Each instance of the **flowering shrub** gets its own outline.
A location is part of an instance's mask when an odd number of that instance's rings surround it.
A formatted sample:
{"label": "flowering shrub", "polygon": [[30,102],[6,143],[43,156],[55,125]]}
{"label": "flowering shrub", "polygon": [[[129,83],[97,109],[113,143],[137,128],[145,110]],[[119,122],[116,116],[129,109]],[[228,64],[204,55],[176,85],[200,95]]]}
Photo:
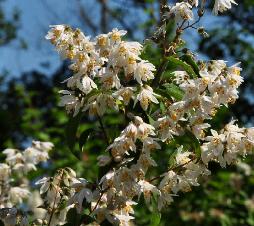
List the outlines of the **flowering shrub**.
{"label": "flowering shrub", "polygon": [[[84,35],[80,30],[64,25],[54,25],[46,36],[63,58],[72,61],[70,68],[74,75],[66,80],[67,88],[61,91],[60,106],[64,106],[71,117],[67,140],[71,150],[75,144],[77,128],[83,115],[88,114],[90,119],[99,121],[102,136],[107,146],[104,155],[98,156],[98,165],[101,171],[97,181],[89,181],[83,178],[79,178],[71,168],[58,169],[53,177],[44,177],[31,186],[29,192],[29,183],[24,177],[30,170],[36,170],[35,165],[48,159],[48,152],[54,145],[50,143],[34,142],[32,146],[23,152],[11,149],[3,151],[7,155],[6,162],[0,165],[1,192],[0,201],[0,217],[5,225],[40,225],[87,225],[91,223],[99,225],[130,225],[135,216],[135,206],[143,196],[147,205],[153,207],[159,219],[161,210],[174,201],[174,196],[191,190],[193,186],[199,186],[199,178],[211,174],[208,166],[209,162],[218,162],[222,168],[238,162],[240,158],[252,153],[254,142],[254,128],[240,128],[234,119],[217,132],[210,123],[219,108],[233,104],[238,97],[238,88],[243,81],[239,64],[228,66],[224,60],[198,61],[192,52],[183,48],[182,34],[188,29],[196,29],[203,37],[208,35],[203,27],[195,27],[205,13],[205,1],[191,1],[179,2],[174,6],[164,5],[161,10],[161,24],[151,38],[154,42],[153,48],[161,49],[162,57],[156,65],[142,56],[143,48],[149,44],[149,40],[143,45],[137,42],[130,42],[122,40],[127,31],[114,29],[107,34],[102,34],[93,39]],[[103,117],[116,112],[123,115],[125,119],[120,133],[113,137],[111,131],[115,129],[104,126]],[[214,15],[230,9],[235,2],[231,0],[215,0]],[[88,139],[92,139],[94,128],[86,129],[79,138],[81,148]],[[163,172],[156,170],[162,152],[168,154],[168,160]],[[175,37],[170,41],[167,36],[167,26],[173,19],[176,23]],[[40,186],[40,196],[32,191],[35,185]],[[25,204],[31,193],[35,196],[33,200]],[[198,8],[197,13],[198,18],[195,20],[193,8]]]}

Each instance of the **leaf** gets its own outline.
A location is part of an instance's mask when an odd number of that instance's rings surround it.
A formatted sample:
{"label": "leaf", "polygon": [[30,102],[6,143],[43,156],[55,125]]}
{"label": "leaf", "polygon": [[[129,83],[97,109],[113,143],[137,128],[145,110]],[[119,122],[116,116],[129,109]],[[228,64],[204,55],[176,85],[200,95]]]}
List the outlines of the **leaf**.
{"label": "leaf", "polygon": [[82,223],[86,225],[87,225],[95,221],[96,220],[92,217],[86,214],[82,215],[80,223]]}
{"label": "leaf", "polygon": [[199,73],[199,68],[197,64],[193,59],[191,55],[187,54],[186,54],[182,56],[181,55],[181,59],[191,66],[196,74],[199,76],[200,76]]}
{"label": "leaf", "polygon": [[112,226],[112,225],[106,218],[104,221],[100,223],[100,226]]}
{"label": "leaf", "polygon": [[197,158],[200,158],[201,156],[201,148],[200,143],[199,141],[193,133],[187,130],[186,133],[186,134],[190,139],[190,143],[193,148],[194,148],[195,152]]}
{"label": "leaf", "polygon": [[183,61],[179,59],[175,58],[171,56],[172,57],[169,57],[167,58],[170,64],[176,67],[180,67],[188,73],[191,78],[197,78],[197,74],[195,72],[192,67]]}
{"label": "leaf", "polygon": [[[176,147],[179,145],[183,145],[184,150],[186,150],[186,151],[190,149],[194,150],[195,154],[198,160],[201,156],[201,148],[200,143],[199,141],[191,131],[187,130],[186,130],[184,134],[185,135],[180,136],[176,136],[168,145],[168,146],[173,147],[175,146]],[[171,165],[174,161],[173,159],[175,155],[173,154],[171,159],[170,157],[170,163]]]}
{"label": "leaf", "polygon": [[160,105],[160,109],[163,114],[166,112],[166,108],[164,103],[163,102],[159,102],[161,103],[158,105]]}
{"label": "leaf", "polygon": [[70,118],[68,123],[67,124],[65,133],[66,137],[67,144],[71,152],[78,158],[79,158],[79,154],[75,152],[75,150],[74,149],[77,138],[77,133],[78,127],[81,119],[82,117],[80,112],[77,116],[73,117]]}
{"label": "leaf", "polygon": [[150,124],[154,125],[152,124],[154,124],[154,120],[151,116],[147,114],[148,119]]}
{"label": "leaf", "polygon": [[160,225],[161,215],[159,212],[156,212],[152,213],[150,220],[150,224],[148,225],[152,226],[156,226]]}
{"label": "leaf", "polygon": [[68,226],[71,224],[73,226],[79,226],[80,224],[79,225],[81,217],[77,212],[76,208],[73,208],[69,210],[66,216],[67,225],[66,223],[65,226],[69,225]]}
{"label": "leaf", "polygon": [[178,144],[181,144],[187,149],[191,148],[194,149],[197,158],[201,158],[201,148],[199,140],[196,137],[191,131],[187,130],[186,130],[184,135],[179,137],[177,137],[175,138]]}
{"label": "leaf", "polygon": [[93,130],[92,128],[89,128],[87,129],[81,133],[79,140],[79,147],[82,152],[83,152],[83,147],[89,138],[90,134],[94,131]]}
{"label": "leaf", "polygon": [[176,85],[171,83],[172,84],[167,83],[162,85],[166,88],[167,95],[168,94],[172,97],[173,97],[177,100],[179,101],[182,100],[183,96],[184,96],[184,92]]}

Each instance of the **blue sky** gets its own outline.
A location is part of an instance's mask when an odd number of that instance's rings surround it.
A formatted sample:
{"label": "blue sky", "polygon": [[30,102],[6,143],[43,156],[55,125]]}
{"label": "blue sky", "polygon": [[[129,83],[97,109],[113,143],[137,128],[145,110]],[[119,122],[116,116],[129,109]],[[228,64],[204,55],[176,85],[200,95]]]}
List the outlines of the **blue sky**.
{"label": "blue sky", "polygon": [[[20,26],[18,30],[18,39],[5,46],[0,47],[0,71],[7,69],[10,73],[11,77],[18,76],[22,73],[33,70],[37,70],[46,74],[49,74],[53,72],[60,66],[61,60],[51,45],[44,37],[48,30],[49,25],[54,24],[68,24],[72,26],[80,27],[83,29],[84,33],[89,35],[92,33],[81,21],[78,15],[78,5],[76,0],[5,0],[3,4],[6,15],[11,15],[13,9],[17,8],[20,12],[21,17]],[[84,0],[81,1],[93,22],[98,23],[100,18],[99,13],[100,10],[96,0]],[[141,22],[145,20],[145,15],[141,10],[135,9],[130,14],[130,24],[133,19],[137,20]],[[195,43],[199,36],[192,31],[186,35],[190,48],[195,50]],[[120,0],[110,0],[110,7],[120,6],[124,10],[128,10],[128,4],[122,4],[126,1]],[[217,26],[217,22],[218,18],[211,16],[201,23],[210,26]],[[20,39],[24,40],[27,43],[28,49],[20,49]],[[120,26],[117,24],[111,24],[111,27]],[[44,66],[49,64],[49,67]],[[140,37],[141,40],[144,37]]]}

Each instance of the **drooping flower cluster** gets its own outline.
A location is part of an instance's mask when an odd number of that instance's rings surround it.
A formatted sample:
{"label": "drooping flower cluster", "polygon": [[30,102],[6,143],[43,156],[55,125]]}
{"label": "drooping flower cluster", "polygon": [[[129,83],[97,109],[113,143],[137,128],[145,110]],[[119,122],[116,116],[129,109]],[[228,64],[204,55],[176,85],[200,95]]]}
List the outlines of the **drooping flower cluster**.
{"label": "drooping flower cluster", "polygon": [[[68,112],[73,112],[74,116],[81,110],[84,111],[89,110],[89,115],[103,115],[107,108],[113,109],[117,109],[116,99],[123,101],[127,105],[132,98],[135,102],[140,102],[142,107],[146,110],[150,102],[159,103],[153,93],[153,89],[144,83],[154,78],[155,67],[150,63],[140,58],[142,46],[139,42],[130,42],[122,41],[122,36],[126,35],[126,31],[114,29],[107,34],[99,35],[93,40],[83,34],[79,29],[73,30],[69,27],[64,25],[55,25],[51,30],[46,37],[55,45],[57,50],[63,58],[68,58],[74,62],[69,68],[74,71],[74,75],[66,80],[69,90],[65,90],[61,91],[62,97],[60,105],[65,106]],[[131,80],[135,80],[140,86],[139,90],[130,86]],[[114,95],[111,95],[112,91],[115,91]]]}
{"label": "drooping flower cluster", "polygon": [[224,61],[218,60],[220,61],[212,61],[202,65],[200,72],[200,77],[192,79],[185,71],[174,71],[174,80],[184,92],[182,100],[174,102],[167,110],[168,114],[160,118],[155,122],[155,126],[158,130],[160,136],[162,140],[172,139],[173,135],[180,134],[182,130],[180,124],[183,122],[188,122],[188,127],[198,139],[203,139],[205,136],[204,130],[211,126],[204,120],[211,119],[216,114],[217,110],[223,105],[233,104],[238,97],[238,91],[237,89],[243,81],[243,79],[240,75],[241,69],[239,66],[235,65],[231,67],[227,67]]}
{"label": "drooping flower cluster", "polygon": [[36,170],[36,167],[39,163],[47,161],[49,157],[48,152],[53,148],[53,144],[49,142],[45,142],[33,141],[32,146],[22,151],[15,149],[7,149],[2,152],[6,155],[5,163],[0,163],[0,218],[5,224],[9,226],[20,225],[29,225],[25,214],[17,208],[19,204],[22,204],[31,195],[29,182],[25,176],[29,171]]}

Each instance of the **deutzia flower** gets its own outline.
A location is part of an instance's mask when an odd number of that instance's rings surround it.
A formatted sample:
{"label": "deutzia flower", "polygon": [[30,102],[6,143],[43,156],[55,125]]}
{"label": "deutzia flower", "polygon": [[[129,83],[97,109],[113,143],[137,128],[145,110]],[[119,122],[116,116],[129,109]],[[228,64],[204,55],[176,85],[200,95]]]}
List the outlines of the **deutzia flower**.
{"label": "deutzia flower", "polygon": [[12,187],[10,190],[10,198],[11,202],[15,204],[19,204],[22,203],[23,199],[28,198],[30,194],[30,193],[26,188],[16,187]]}
{"label": "deutzia flower", "polygon": [[59,105],[60,106],[65,106],[68,113],[69,112],[73,112],[73,116],[75,117],[79,112],[81,108],[83,103],[82,103],[83,101],[79,99],[79,98],[75,96],[73,92],[65,90],[59,91],[60,94],[64,94],[63,95],[60,100]]}
{"label": "deutzia flower", "polygon": [[147,61],[142,61],[138,63],[137,62],[136,68],[134,72],[134,77],[140,85],[141,83],[142,85],[142,80],[145,81],[147,81],[151,79],[154,79],[154,74],[152,73],[156,70],[154,65],[150,63]]}
{"label": "deutzia flower", "polygon": [[91,202],[93,197],[92,192],[89,188],[87,188],[88,183],[87,180],[83,179],[84,178],[80,178],[75,182],[74,182],[72,186],[77,192],[77,193],[73,194],[75,195],[71,197],[68,203],[69,205],[71,204],[75,204],[76,207],[79,212],[81,213],[82,209],[82,205],[84,198],[89,203]]}
{"label": "deutzia flower", "polygon": [[157,187],[146,181],[142,180],[140,180],[138,184],[140,185],[140,188],[141,186],[139,197],[141,194],[141,192],[144,193],[144,197],[147,204],[149,204],[151,200],[151,196],[153,195],[157,195],[161,193],[160,192]]}
{"label": "deutzia flower", "polygon": [[124,104],[127,105],[129,104],[130,100],[134,98],[133,94],[135,90],[135,88],[131,87],[124,87],[122,88],[121,88],[114,93],[113,92],[113,97],[117,98],[119,100],[123,101]]}
{"label": "deutzia flower", "polygon": [[0,163],[0,181],[4,181],[8,179],[9,177],[10,172],[10,168],[7,164],[3,163]]}
{"label": "deutzia flower", "polygon": [[121,37],[125,35],[127,32],[128,31],[123,30],[119,30],[116,28],[114,29],[113,29],[109,36],[110,37],[110,41],[113,42],[117,42],[121,41]]}
{"label": "deutzia flower", "polygon": [[136,99],[134,105],[138,102],[136,101],[140,101],[140,104],[143,109],[144,110],[146,111],[150,102],[152,102],[156,104],[158,104],[159,103],[155,96],[154,95],[153,90],[150,86],[146,85],[141,88],[141,92],[138,94]]}
{"label": "deutzia flower", "polygon": [[203,144],[205,145],[201,146],[202,150],[201,156],[202,160],[206,165],[211,159],[216,158],[220,161],[221,166],[224,166],[223,153],[224,149],[225,135],[223,134],[218,134],[218,132],[214,130],[211,130],[212,136],[209,136],[205,139],[210,142]]}
{"label": "deutzia flower", "polygon": [[50,25],[51,29],[45,37],[45,38],[50,40],[53,44],[54,43],[59,39],[60,39],[63,34],[66,27],[65,25],[51,25],[51,27]]}
{"label": "deutzia flower", "polygon": [[180,2],[182,3],[176,3],[176,5],[172,7],[169,13],[169,15],[174,15],[177,23],[183,20],[193,20],[194,15],[193,14],[192,9],[191,11],[192,7],[189,3],[184,2]]}
{"label": "deutzia flower", "polygon": [[90,93],[93,89],[97,89],[97,86],[92,79],[87,76],[83,76],[85,77],[81,78],[81,83],[80,81],[77,85],[78,88],[86,94]]}
{"label": "deutzia flower", "polygon": [[236,4],[237,6],[237,3],[233,0],[215,0],[214,8],[213,9],[213,13],[216,15],[218,15],[218,12],[223,12],[229,9],[231,9],[232,5],[232,4]]}
{"label": "deutzia flower", "polygon": [[169,117],[167,116],[163,116],[165,117],[160,118],[156,121],[155,121],[154,125],[157,130],[158,133],[162,141],[166,141],[168,138],[169,140],[173,138],[173,135],[177,135],[177,132],[175,126],[176,126],[174,121]]}
{"label": "deutzia flower", "polygon": [[189,3],[193,6],[197,7],[199,4],[199,0],[189,0]]}

